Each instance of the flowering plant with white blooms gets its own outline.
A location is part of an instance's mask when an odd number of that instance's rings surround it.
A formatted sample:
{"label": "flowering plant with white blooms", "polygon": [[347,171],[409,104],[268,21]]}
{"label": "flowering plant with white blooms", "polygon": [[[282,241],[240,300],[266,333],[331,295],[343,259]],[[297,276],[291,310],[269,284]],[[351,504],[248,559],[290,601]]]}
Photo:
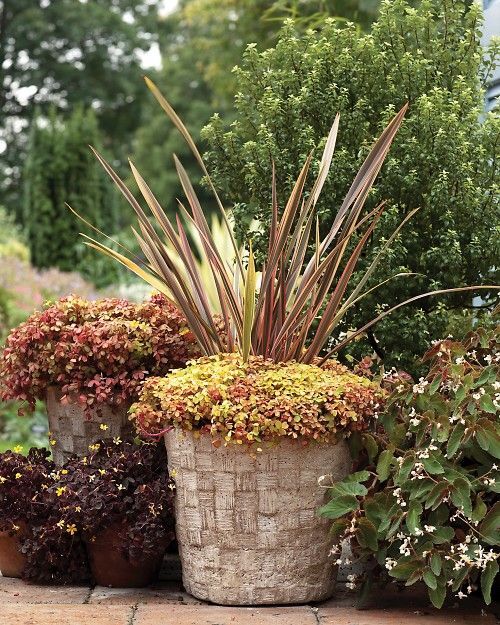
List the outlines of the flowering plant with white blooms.
{"label": "flowering plant with white blooms", "polygon": [[349,580],[349,586],[369,585],[376,571],[409,585],[424,580],[433,605],[440,608],[448,595],[462,599],[479,588],[487,604],[491,603],[491,588],[499,570],[500,542],[500,418],[500,326],[493,330],[478,329],[461,343],[450,338],[436,343],[423,359],[429,365],[428,374],[417,382],[391,372],[390,380],[396,387],[373,431],[362,435],[360,443],[366,450],[366,465],[340,483],[329,484],[327,475],[320,482],[329,489],[332,500],[321,509],[324,515],[335,520],[333,530],[337,536],[351,541],[355,558],[375,557],[378,567],[358,580]]}

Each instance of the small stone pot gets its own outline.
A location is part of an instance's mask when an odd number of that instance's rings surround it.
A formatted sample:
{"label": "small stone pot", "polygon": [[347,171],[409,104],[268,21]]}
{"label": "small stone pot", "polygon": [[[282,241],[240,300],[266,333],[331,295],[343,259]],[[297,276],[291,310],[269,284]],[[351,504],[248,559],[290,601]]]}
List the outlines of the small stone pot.
{"label": "small stone pot", "polygon": [[21,551],[21,544],[20,539],[25,535],[25,529],[22,525],[20,530],[15,534],[5,531],[0,531],[0,573],[5,577],[20,578],[26,565],[26,557]]}
{"label": "small stone pot", "polygon": [[144,587],[150,585],[157,579],[162,563],[167,544],[161,547],[157,553],[138,561],[129,561],[122,555],[121,548],[125,539],[126,525],[116,524],[102,531],[92,540],[87,541],[86,544],[90,567],[94,582],[98,585],[109,587],[129,588]]}
{"label": "small stone pot", "polygon": [[352,465],[347,443],[302,445],[297,441],[281,439],[275,446],[261,446],[263,450],[253,457],[240,446],[214,447],[208,434],[197,438],[171,429],[165,436],[169,469],[176,482],[176,531],[182,565],[184,586],[189,593],[200,599],[224,605],[296,604],[324,600],[333,595],[336,572],[330,552],[333,542],[330,532],[331,521],[318,517],[317,508],[325,503],[326,491],[318,485],[318,478],[324,474],[331,474],[334,480],[344,479]]}
{"label": "small stone pot", "polygon": [[[129,402],[114,406],[106,404],[99,404],[89,412],[85,412],[85,407],[75,401],[61,404],[62,391],[57,387],[50,387],[47,392],[46,405],[51,439],[56,442],[52,447],[53,461],[60,466],[73,454],[82,457],[88,453],[90,445],[101,439],[106,438],[121,437],[124,441],[133,437],[133,428],[131,423],[128,419]],[[107,430],[101,429],[101,424],[106,424]]]}

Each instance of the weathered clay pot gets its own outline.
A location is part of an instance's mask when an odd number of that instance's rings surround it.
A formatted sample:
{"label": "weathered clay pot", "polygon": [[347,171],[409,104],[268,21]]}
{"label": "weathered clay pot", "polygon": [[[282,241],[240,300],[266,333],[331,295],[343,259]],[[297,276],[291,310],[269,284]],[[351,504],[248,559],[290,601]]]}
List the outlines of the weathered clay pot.
{"label": "weathered clay pot", "polygon": [[[47,392],[46,404],[51,438],[56,443],[52,447],[54,462],[58,465],[62,465],[71,455],[84,456],[88,453],[89,445],[103,438],[120,437],[124,440],[133,436],[133,429],[127,414],[130,403],[124,403],[118,406],[112,406],[105,404],[100,404],[88,414],[85,413],[84,408],[81,404],[74,402],[63,404],[60,399],[62,393],[58,387],[50,387]],[[106,424],[107,430],[101,429],[100,424]]]}
{"label": "weathered clay pot", "polygon": [[20,539],[24,530],[22,529],[16,534],[12,535],[8,532],[4,531],[0,531],[0,573],[5,577],[20,578],[25,567],[26,563],[26,557],[21,551]]}
{"label": "weathered clay pot", "polygon": [[110,587],[132,588],[148,586],[156,580],[162,564],[166,544],[154,556],[145,558],[140,561],[129,561],[121,553],[124,537],[124,529],[122,525],[116,524],[99,533],[94,540],[86,543],[90,566],[94,582],[98,585]]}
{"label": "weathered clay pot", "polygon": [[327,473],[340,480],[348,474],[351,462],[348,447],[343,441],[337,445],[311,444],[302,447],[297,441],[284,440],[274,447],[266,447],[254,458],[239,446],[214,447],[209,436],[203,435],[199,438],[173,430],[165,435],[169,469],[176,477],[176,531],[183,571],[183,582],[186,590],[197,598],[225,605],[289,604],[324,600],[333,594],[336,573],[329,552],[333,543],[329,530],[332,522],[318,517],[317,508],[325,502],[325,489],[318,486],[318,477]]}

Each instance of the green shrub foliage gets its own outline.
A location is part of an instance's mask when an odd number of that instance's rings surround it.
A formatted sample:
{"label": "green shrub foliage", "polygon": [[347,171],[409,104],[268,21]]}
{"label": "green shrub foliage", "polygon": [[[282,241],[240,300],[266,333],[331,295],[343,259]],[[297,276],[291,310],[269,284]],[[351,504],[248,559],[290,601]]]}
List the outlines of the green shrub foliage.
{"label": "green shrub foliage", "polygon": [[[236,97],[236,119],[227,127],[216,115],[202,133],[211,148],[207,156],[216,183],[236,205],[234,211],[240,237],[248,236],[247,225],[253,217],[261,221],[260,231],[251,235],[256,249],[264,254],[271,211],[270,183],[273,158],[276,164],[279,197],[286,198],[305,158],[318,143],[313,169],[317,172],[322,145],[337,111],[341,114],[340,131],[332,169],[318,207],[322,233],[327,232],[354,173],[364,159],[372,142],[393,114],[408,100],[411,105],[367,205],[370,209],[382,200],[388,200],[386,212],[365,262],[370,262],[384,238],[411,209],[420,207],[382,263],[375,283],[398,271],[409,270],[420,274],[410,279],[390,282],[365,299],[353,314],[349,325],[358,327],[372,317],[375,308],[433,289],[498,280],[499,229],[497,164],[500,118],[497,111],[483,116],[483,83],[499,55],[498,43],[486,53],[480,46],[481,10],[476,4],[453,0],[422,0],[415,9],[405,0],[385,0],[370,35],[349,24],[343,28],[328,20],[320,31],[300,34],[291,22],[286,24],[275,48],[259,53],[255,46],[249,45],[240,68],[236,69],[240,91]],[[451,311],[471,304],[468,294],[446,299],[446,307],[428,299],[385,320],[368,339],[395,364],[411,366],[414,354],[422,354],[429,340],[446,335]]]}
{"label": "green shrub foliage", "polygon": [[69,204],[95,226],[113,234],[117,230],[115,200],[97,162],[88,145],[100,146],[100,138],[95,116],[92,110],[77,108],[70,118],[64,122],[53,112],[48,119],[35,118],[30,135],[29,154],[24,172],[25,189],[24,198],[24,221],[33,265],[38,268],[56,267],[63,271],[79,270],[98,285],[103,285],[112,281],[116,270],[95,262],[95,255],[85,247],[79,234],[84,226],[69,210],[65,204]]}
{"label": "green shrub foliage", "polygon": [[[478,329],[461,342],[451,340],[437,341],[425,357],[428,373],[416,382],[390,371],[386,378],[395,389],[373,432],[352,436],[352,451],[361,452],[361,470],[329,488],[331,501],[323,507],[323,515],[335,519],[334,530],[337,536],[350,539],[355,554],[361,558],[374,557],[386,575],[409,586],[423,579],[433,605],[441,607],[447,595],[461,599],[480,589],[486,603],[490,603],[493,583],[499,569],[500,541],[500,470],[500,327],[488,330]],[[353,588],[359,581],[352,577],[348,584]],[[329,485],[325,475],[320,482]]]}

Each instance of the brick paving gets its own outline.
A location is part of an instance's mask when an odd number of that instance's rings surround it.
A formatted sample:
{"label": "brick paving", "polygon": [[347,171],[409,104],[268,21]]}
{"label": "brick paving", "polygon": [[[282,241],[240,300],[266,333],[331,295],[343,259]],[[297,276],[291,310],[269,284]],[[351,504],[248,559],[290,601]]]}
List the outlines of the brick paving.
{"label": "brick paving", "polygon": [[479,600],[452,603],[439,612],[429,605],[424,589],[415,586],[402,592],[394,588],[376,592],[366,610],[355,609],[355,594],[340,592],[336,598],[313,606],[267,607],[252,608],[240,607],[219,607],[198,601],[184,592],[179,581],[166,581],[147,589],[112,589],[101,587],[60,587],[26,584],[18,580],[0,577],[0,625],[499,625],[500,606],[494,605],[485,610]]}

